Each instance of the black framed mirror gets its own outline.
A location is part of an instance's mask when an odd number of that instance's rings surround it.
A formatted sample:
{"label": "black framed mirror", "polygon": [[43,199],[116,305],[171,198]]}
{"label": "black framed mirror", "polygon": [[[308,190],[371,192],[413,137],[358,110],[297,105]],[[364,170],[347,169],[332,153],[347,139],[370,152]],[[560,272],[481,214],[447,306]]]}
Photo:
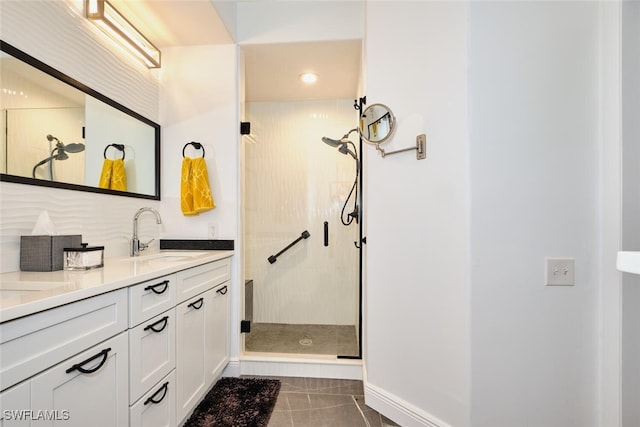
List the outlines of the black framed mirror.
{"label": "black framed mirror", "polygon": [[0,106],[2,134],[0,138],[0,181],[156,200],[160,200],[160,125],[150,120],[68,76],[9,44],[0,40],[0,75],[1,81]]}

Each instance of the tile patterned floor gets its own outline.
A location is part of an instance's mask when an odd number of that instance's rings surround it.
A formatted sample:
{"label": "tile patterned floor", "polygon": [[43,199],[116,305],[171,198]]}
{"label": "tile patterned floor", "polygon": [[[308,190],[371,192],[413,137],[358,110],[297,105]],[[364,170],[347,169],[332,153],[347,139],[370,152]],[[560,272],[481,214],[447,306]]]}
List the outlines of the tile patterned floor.
{"label": "tile patterned floor", "polygon": [[269,352],[303,354],[325,354],[357,356],[359,351],[357,341],[357,333],[354,325],[316,325],[294,324],[262,323],[252,323],[250,333],[246,334],[245,341],[245,351],[252,352]]}
{"label": "tile patterned floor", "polygon": [[352,380],[284,377],[272,377],[280,380],[282,384],[276,405],[269,422],[268,427],[390,427],[399,425],[366,406],[364,402],[362,381]]}

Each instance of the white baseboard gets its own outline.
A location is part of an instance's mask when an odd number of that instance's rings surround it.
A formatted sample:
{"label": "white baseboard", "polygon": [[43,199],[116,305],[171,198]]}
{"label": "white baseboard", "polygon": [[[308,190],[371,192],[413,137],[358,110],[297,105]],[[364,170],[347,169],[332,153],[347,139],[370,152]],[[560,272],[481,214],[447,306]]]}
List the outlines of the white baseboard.
{"label": "white baseboard", "polygon": [[451,427],[450,425],[419,408],[388,392],[368,382],[366,378],[366,369],[365,372],[364,386],[365,400],[366,405],[374,409],[400,425],[404,427]]}
{"label": "white baseboard", "polygon": [[239,377],[240,375],[240,362],[238,358],[230,358],[230,359],[222,374],[223,377]]}
{"label": "white baseboard", "polygon": [[[306,377],[315,378],[330,378],[362,380],[362,365],[361,360],[345,359],[336,359],[336,357],[310,356],[312,357],[297,356],[293,359],[290,355],[260,354],[252,354],[251,356],[243,355],[237,360],[230,360],[224,375],[229,376],[249,375],[266,376]],[[237,375],[226,375],[233,373]]]}

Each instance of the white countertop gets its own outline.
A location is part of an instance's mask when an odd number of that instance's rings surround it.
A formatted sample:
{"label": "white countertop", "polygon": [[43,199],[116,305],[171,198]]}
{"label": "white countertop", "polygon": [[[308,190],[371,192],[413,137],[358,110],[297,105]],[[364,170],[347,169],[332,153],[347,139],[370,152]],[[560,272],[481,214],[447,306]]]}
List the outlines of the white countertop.
{"label": "white countertop", "polygon": [[122,288],[196,266],[230,257],[235,253],[231,250],[201,251],[186,251],[168,250],[143,255],[139,257],[106,258],[102,268],[82,271],[27,272],[21,271],[0,274],[0,323]]}

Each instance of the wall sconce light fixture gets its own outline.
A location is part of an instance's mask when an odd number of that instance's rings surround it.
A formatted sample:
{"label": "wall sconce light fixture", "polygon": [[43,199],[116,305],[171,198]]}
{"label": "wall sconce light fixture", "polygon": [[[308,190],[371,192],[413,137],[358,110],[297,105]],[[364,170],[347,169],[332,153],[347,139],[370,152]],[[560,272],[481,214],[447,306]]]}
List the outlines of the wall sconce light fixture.
{"label": "wall sconce light fixture", "polygon": [[159,68],[161,61],[161,52],[106,0],[86,0],[86,17],[90,20],[98,27],[119,43],[129,52],[137,58],[145,63],[148,68]]}

